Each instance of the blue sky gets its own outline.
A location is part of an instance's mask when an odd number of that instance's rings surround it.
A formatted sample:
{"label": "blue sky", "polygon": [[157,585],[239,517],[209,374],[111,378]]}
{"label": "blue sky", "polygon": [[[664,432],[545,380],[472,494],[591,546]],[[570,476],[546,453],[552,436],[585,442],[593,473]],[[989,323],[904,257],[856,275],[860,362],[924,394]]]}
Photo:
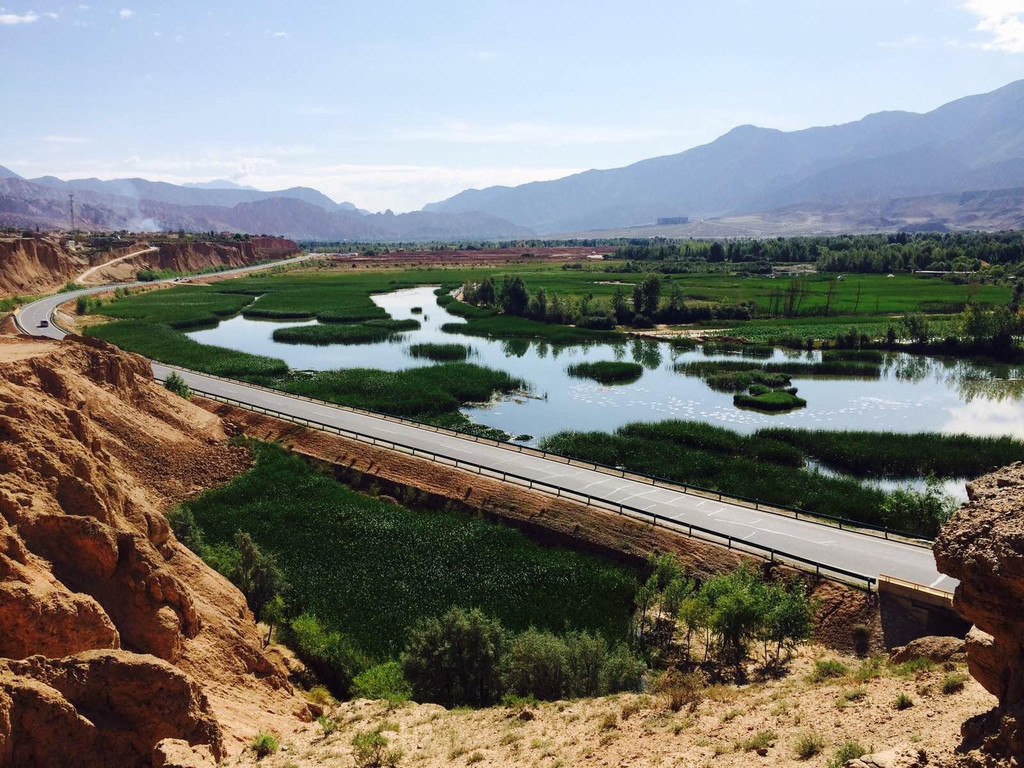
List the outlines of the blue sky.
{"label": "blue sky", "polygon": [[665,0],[453,0],[381,2],[192,2],[0,0],[0,163],[26,176],[136,176],[176,182],[223,178],[268,189],[304,184],[370,209],[411,210],[469,187],[553,178],[583,169],[612,167],[706,143],[740,123],[788,129],[844,122],[884,109],[928,110],[957,97],[991,90],[1024,76],[1024,0]]}

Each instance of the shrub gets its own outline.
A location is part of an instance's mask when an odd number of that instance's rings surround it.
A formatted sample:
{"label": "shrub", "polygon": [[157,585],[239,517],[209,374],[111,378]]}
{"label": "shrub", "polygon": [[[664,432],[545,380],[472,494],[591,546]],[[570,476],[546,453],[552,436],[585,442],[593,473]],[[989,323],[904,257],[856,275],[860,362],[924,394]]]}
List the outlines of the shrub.
{"label": "shrub", "polygon": [[647,668],[643,660],[635,655],[624,645],[618,645],[607,657],[602,675],[603,683],[603,690],[609,693],[640,690],[643,676]]}
{"label": "shrub", "polygon": [[258,759],[265,757],[278,751],[280,747],[280,743],[277,737],[272,733],[268,731],[260,731],[250,744],[250,748],[255,754]]}
{"label": "shrub", "polygon": [[866,691],[862,688],[857,688],[849,691],[845,691],[838,696],[836,704],[841,709],[851,702],[856,701],[860,701],[866,697]]}
{"label": "shrub", "polygon": [[335,732],[338,726],[337,721],[324,715],[319,715],[316,720],[322,731],[324,737],[329,736]]}
{"label": "shrub", "polygon": [[959,692],[963,689],[968,677],[961,673],[950,673],[943,678],[941,689],[943,694],[947,695]]}
{"label": "shrub", "polygon": [[871,632],[869,627],[863,624],[857,624],[852,629],[854,649],[858,656],[862,656],[866,655],[870,648],[870,640]]}
{"label": "shrub", "polygon": [[703,687],[703,681],[697,673],[683,672],[675,668],[670,668],[664,672],[658,680],[656,690],[665,696],[668,707],[672,712],[678,712],[684,705],[693,705],[699,701]]}
{"label": "shrub", "polygon": [[908,709],[914,706],[914,703],[910,696],[905,693],[900,693],[897,697],[893,705],[894,709],[901,711]]}
{"label": "shrub", "polygon": [[350,693],[353,679],[358,672],[367,665],[365,658],[358,653],[350,641],[339,633],[326,630],[314,615],[306,613],[291,621],[284,629],[284,640],[307,666],[340,698],[347,698]]}
{"label": "shrub", "polygon": [[411,698],[412,690],[403,673],[401,664],[396,661],[390,661],[375,665],[355,676],[352,683],[352,697],[357,698],[363,698],[379,700],[386,700],[393,704],[407,701]]}
{"label": "shrub", "polygon": [[440,617],[422,620],[411,631],[407,649],[402,658],[402,666],[417,701],[438,703],[450,707],[463,705],[488,706],[497,700],[499,689],[498,671],[505,643],[503,630],[497,621],[486,617],[479,609],[467,610],[453,608]]}
{"label": "shrub", "polygon": [[171,392],[187,400],[191,398],[191,391],[189,387],[182,377],[176,372],[172,371],[164,380],[164,387]]}
{"label": "shrub", "polygon": [[894,670],[897,675],[903,677],[916,677],[930,671],[935,667],[935,663],[930,659],[926,657],[919,657],[900,664]]}
{"label": "shrub", "polygon": [[468,358],[472,350],[471,346],[455,343],[419,343],[410,345],[408,351],[411,357],[428,359],[436,362],[463,361]]}
{"label": "shrub", "polygon": [[844,677],[849,673],[849,668],[840,661],[831,659],[827,660],[818,660],[815,664],[815,668],[811,675],[811,681],[815,683],[820,683],[830,679],[836,679]]}
{"label": "shrub", "polygon": [[402,754],[401,750],[389,749],[389,740],[381,733],[382,729],[378,728],[373,730],[356,733],[351,742],[354,749],[353,757],[357,768],[390,768],[397,765],[401,758]]}
{"label": "shrub", "polygon": [[821,752],[825,745],[824,738],[819,734],[813,731],[806,731],[798,735],[794,743],[794,753],[798,760],[807,760]]}
{"label": "shrub", "polygon": [[540,699],[555,700],[562,697],[568,671],[565,643],[553,634],[531,628],[511,639],[505,650],[502,667],[502,682],[505,690],[518,696],[533,695]]}
{"label": "shrub", "polygon": [[736,746],[738,750],[750,752],[768,748],[774,742],[777,737],[776,731],[770,730],[765,730],[757,733],[752,736],[738,742]]}
{"label": "shrub", "polygon": [[860,758],[869,751],[861,746],[858,742],[850,740],[842,744],[835,752],[833,757],[827,764],[828,768],[843,768],[848,761]]}

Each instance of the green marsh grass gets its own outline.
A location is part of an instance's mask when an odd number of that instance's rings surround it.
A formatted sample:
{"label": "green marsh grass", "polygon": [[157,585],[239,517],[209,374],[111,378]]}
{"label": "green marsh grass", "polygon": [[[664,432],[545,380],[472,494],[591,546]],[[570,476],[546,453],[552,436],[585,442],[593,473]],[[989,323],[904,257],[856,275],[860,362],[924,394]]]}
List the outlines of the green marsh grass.
{"label": "green marsh grass", "polygon": [[86,334],[108,341],[123,349],[141,354],[154,360],[220,376],[239,378],[274,377],[286,374],[289,369],[283,360],[250,354],[215,346],[202,344],[165,325],[135,320],[127,320],[89,327]]}
{"label": "green marsh grass", "polygon": [[426,359],[437,362],[465,361],[472,352],[472,348],[467,345],[452,343],[419,343],[410,345],[408,352],[413,358]]}
{"label": "green marsh grass", "polygon": [[635,381],[641,377],[644,370],[643,366],[638,363],[601,361],[597,362],[584,362],[572,364],[566,369],[569,376],[577,378],[587,378],[603,384],[626,383]]}
{"label": "green marsh grass", "polygon": [[456,411],[463,403],[488,401],[497,393],[506,393],[526,388],[525,382],[504,372],[468,363],[445,363],[395,372],[358,368],[319,372],[311,375],[295,374],[279,384],[280,388],[290,392],[341,404],[403,416],[435,415]]}
{"label": "green marsh grass", "polygon": [[326,345],[335,344],[365,344],[390,340],[404,332],[419,329],[420,323],[415,320],[376,319],[367,321],[341,324],[333,323],[288,327],[276,329],[273,333],[274,341],[292,344]]}
{"label": "green marsh grass", "polygon": [[275,553],[292,589],[292,596],[331,630],[348,635],[364,653],[381,660],[394,657],[403,647],[408,630],[420,618],[440,615],[453,606],[478,607],[513,631],[534,627],[560,632],[569,629],[591,630],[617,641],[626,637],[636,580],[630,572],[596,557],[534,543],[516,530],[457,512],[412,510],[354,492],[278,447],[263,445],[256,448],[257,464],[247,473],[186,503],[212,546],[230,543],[238,529],[249,533],[262,550]]}

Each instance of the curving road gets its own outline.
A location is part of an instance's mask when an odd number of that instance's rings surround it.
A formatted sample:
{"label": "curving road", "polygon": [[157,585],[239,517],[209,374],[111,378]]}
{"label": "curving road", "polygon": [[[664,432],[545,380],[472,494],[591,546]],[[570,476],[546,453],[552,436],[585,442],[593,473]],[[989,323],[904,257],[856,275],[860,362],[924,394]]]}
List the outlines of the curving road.
{"label": "curving road", "polygon": [[[481,466],[492,472],[512,474],[591,498],[597,507],[623,504],[686,525],[698,526],[734,540],[732,546],[742,549],[743,542],[773,549],[777,554],[813,560],[823,566],[875,578],[882,574],[951,592],[957,582],[938,573],[929,548],[869,535],[695,495],[546,458],[382,418],[249,385],[154,363],[154,375],[160,381],[175,369],[193,389],[254,408],[275,411],[295,419],[303,419]],[[59,339],[66,335],[50,321],[53,312],[59,304],[83,295],[113,288],[109,286],[62,294],[25,305],[16,317],[25,333]],[[37,327],[42,320],[49,320],[49,328]],[[300,257],[283,263],[300,261],[307,257]],[[247,267],[232,272],[251,271]]]}

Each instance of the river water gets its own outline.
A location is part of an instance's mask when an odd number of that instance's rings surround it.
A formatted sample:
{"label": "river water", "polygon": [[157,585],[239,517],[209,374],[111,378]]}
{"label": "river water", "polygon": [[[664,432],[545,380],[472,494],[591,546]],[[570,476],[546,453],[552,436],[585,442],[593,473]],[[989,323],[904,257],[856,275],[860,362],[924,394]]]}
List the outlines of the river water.
{"label": "river water", "polygon": [[[531,435],[530,442],[562,430],[612,430],[629,422],[675,418],[708,422],[747,434],[763,426],[916,432],[933,432],[1024,436],[1024,381],[996,377],[991,371],[966,363],[900,354],[888,355],[880,379],[822,378],[792,378],[808,407],[787,413],[769,414],[735,408],[731,394],[713,391],[701,379],[674,372],[675,362],[711,359],[743,359],[736,355],[706,355],[703,350],[679,351],[664,342],[635,340],[581,345],[557,345],[542,341],[485,339],[441,332],[441,324],[466,322],[438,307],[433,287],[420,287],[373,296],[374,301],[396,319],[417,318],[423,327],[391,341],[359,345],[308,346],[277,343],[271,338],[275,328],[309,324],[316,321],[279,323],[234,317],[213,328],[188,333],[195,341],[282,359],[295,371],[363,367],[395,371],[433,363],[409,356],[409,345],[422,342],[455,342],[468,344],[474,350],[470,362],[506,371],[529,382],[529,393],[507,397],[485,405],[463,408],[472,420],[517,435]],[[573,362],[607,360],[636,361],[645,368],[642,377],[634,382],[608,386],[568,376],[565,369]],[[777,349],[772,360],[820,360],[820,352],[795,352]],[[949,488],[962,497],[962,483],[952,482]]]}

